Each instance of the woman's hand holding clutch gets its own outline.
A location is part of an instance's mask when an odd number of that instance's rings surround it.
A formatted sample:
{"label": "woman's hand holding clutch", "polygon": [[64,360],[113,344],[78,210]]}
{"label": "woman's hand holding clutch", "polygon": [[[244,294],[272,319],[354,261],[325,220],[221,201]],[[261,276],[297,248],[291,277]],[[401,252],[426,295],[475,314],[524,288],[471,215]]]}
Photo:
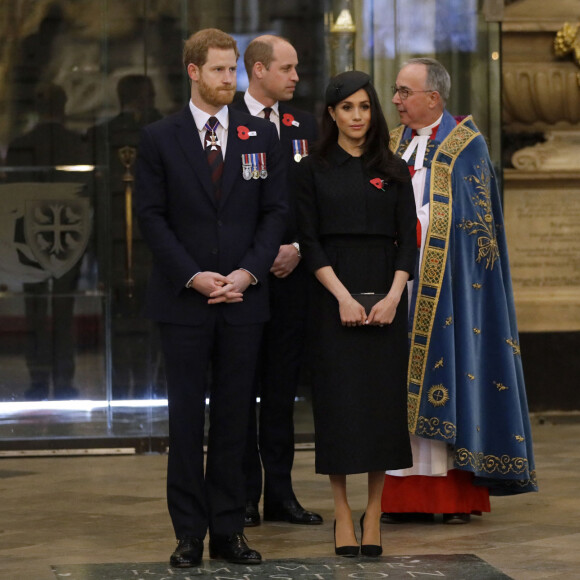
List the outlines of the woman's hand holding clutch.
{"label": "woman's hand holding clutch", "polygon": [[360,326],[366,324],[366,313],[364,307],[356,300],[351,296],[348,293],[343,299],[339,300],[339,310],[342,326]]}
{"label": "woman's hand holding clutch", "polygon": [[399,302],[400,301],[390,294],[387,294],[384,298],[375,304],[372,308],[367,319],[366,324],[378,326],[382,326],[386,324],[391,324],[394,320]]}

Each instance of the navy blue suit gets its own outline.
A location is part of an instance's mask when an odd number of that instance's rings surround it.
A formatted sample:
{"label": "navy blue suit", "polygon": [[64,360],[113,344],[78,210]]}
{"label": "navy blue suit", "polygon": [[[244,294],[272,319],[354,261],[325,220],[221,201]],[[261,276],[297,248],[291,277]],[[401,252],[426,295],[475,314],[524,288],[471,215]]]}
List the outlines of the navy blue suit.
{"label": "navy blue suit", "polygon": [[[278,278],[270,273],[270,294],[271,318],[265,328],[256,390],[260,393],[259,442],[257,426],[252,415],[248,434],[244,469],[246,476],[246,500],[258,503],[262,490],[262,465],[264,469],[264,504],[276,504],[295,498],[292,487],[291,474],[294,456],[294,424],[293,420],[294,402],[299,381],[306,330],[306,320],[308,308],[308,274],[301,261],[293,272],[285,278]],[[294,170],[298,163],[294,159],[293,140],[307,140],[310,148],[317,138],[317,122],[313,115],[280,101],[279,105],[280,125],[280,140],[288,170],[290,189],[290,210],[282,243],[287,244],[297,241],[297,228],[295,204],[292,188]],[[235,107],[248,113],[245,101],[241,97],[234,102]],[[292,124],[293,119],[298,125]]]}
{"label": "navy blue suit", "polygon": [[[182,111],[146,127],[142,132],[136,169],[136,207],[142,234],[152,251],[154,262],[146,297],[145,314],[159,323],[168,383],[170,445],[167,484],[168,504],[177,538],[204,537],[209,526],[210,534],[229,535],[243,530],[245,496],[242,464],[249,413],[252,407],[253,382],[263,324],[269,318],[268,273],[279,247],[287,212],[285,168],[275,128],[270,123],[230,109],[228,134],[220,201],[215,198],[208,165],[190,108],[186,106]],[[251,272],[259,282],[247,288],[241,303],[207,305],[207,297],[184,286],[196,272],[211,271],[227,275],[239,267]],[[268,175],[265,179],[245,180],[242,176],[242,154],[265,153]],[[210,402],[210,426],[205,474],[203,448],[206,377],[210,360],[213,368]],[[257,134],[248,137],[241,127]]]}

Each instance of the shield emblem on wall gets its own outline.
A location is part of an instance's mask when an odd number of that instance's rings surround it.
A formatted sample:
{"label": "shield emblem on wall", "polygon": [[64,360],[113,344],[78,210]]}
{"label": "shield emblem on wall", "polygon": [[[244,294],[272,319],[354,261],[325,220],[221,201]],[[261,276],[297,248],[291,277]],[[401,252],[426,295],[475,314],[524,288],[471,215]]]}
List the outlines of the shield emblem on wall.
{"label": "shield emblem on wall", "polygon": [[25,203],[24,220],[24,233],[27,244],[39,265],[57,279],[69,271],[79,260],[83,256],[90,237],[91,225],[91,210],[89,200],[85,198],[55,198],[27,199]]}

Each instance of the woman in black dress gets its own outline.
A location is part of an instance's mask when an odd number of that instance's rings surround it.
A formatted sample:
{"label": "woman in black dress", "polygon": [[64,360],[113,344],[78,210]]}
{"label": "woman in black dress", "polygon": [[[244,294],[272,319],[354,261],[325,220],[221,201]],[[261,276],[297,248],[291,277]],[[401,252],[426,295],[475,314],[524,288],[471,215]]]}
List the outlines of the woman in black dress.
{"label": "woman in black dress", "polygon": [[[407,424],[406,381],[408,356],[406,284],[414,270],[417,246],[415,203],[407,166],[388,150],[389,132],[376,92],[367,73],[350,71],[332,78],[326,90],[326,108],[322,124],[322,138],[314,152],[300,163],[298,201],[302,253],[307,266],[315,277],[312,322],[312,380],[317,473],[329,474],[335,505],[335,550],[337,555],[354,556],[359,550],[346,490],[346,474],[368,473],[368,503],[361,519],[361,553],[378,557],[382,552],[380,537],[381,496],[385,470],[412,466],[412,460]],[[365,298],[376,302],[364,307]]]}

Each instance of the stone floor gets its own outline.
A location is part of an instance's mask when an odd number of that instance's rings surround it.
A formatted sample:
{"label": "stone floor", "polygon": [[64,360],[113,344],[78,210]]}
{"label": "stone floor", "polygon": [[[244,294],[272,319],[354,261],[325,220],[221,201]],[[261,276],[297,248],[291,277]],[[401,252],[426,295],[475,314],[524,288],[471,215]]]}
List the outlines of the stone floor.
{"label": "stone floor", "polygon": [[[139,455],[0,458],[0,578],[8,580],[46,580],[73,576],[58,571],[81,564],[118,563],[165,563],[174,545],[171,526],[166,510],[164,495],[166,455]],[[382,525],[385,567],[392,558],[426,555],[472,554],[515,580],[580,578],[580,422],[559,417],[535,417],[533,423],[538,477],[541,489],[537,494],[492,498],[492,512],[463,526],[447,526],[440,523],[426,524]],[[287,559],[333,558],[332,529],[332,502],[327,478],[313,474],[313,450],[306,447],[296,453],[294,476],[296,493],[304,506],[318,510],[326,520],[321,527],[303,527],[280,523],[269,523],[246,531],[250,544],[261,551],[266,560]],[[365,503],[365,476],[353,476],[350,480],[351,504],[357,518]],[[463,571],[447,578],[475,578],[467,566]],[[387,577],[387,567],[383,574],[371,573],[375,577]],[[146,574],[126,576],[147,579]]]}

